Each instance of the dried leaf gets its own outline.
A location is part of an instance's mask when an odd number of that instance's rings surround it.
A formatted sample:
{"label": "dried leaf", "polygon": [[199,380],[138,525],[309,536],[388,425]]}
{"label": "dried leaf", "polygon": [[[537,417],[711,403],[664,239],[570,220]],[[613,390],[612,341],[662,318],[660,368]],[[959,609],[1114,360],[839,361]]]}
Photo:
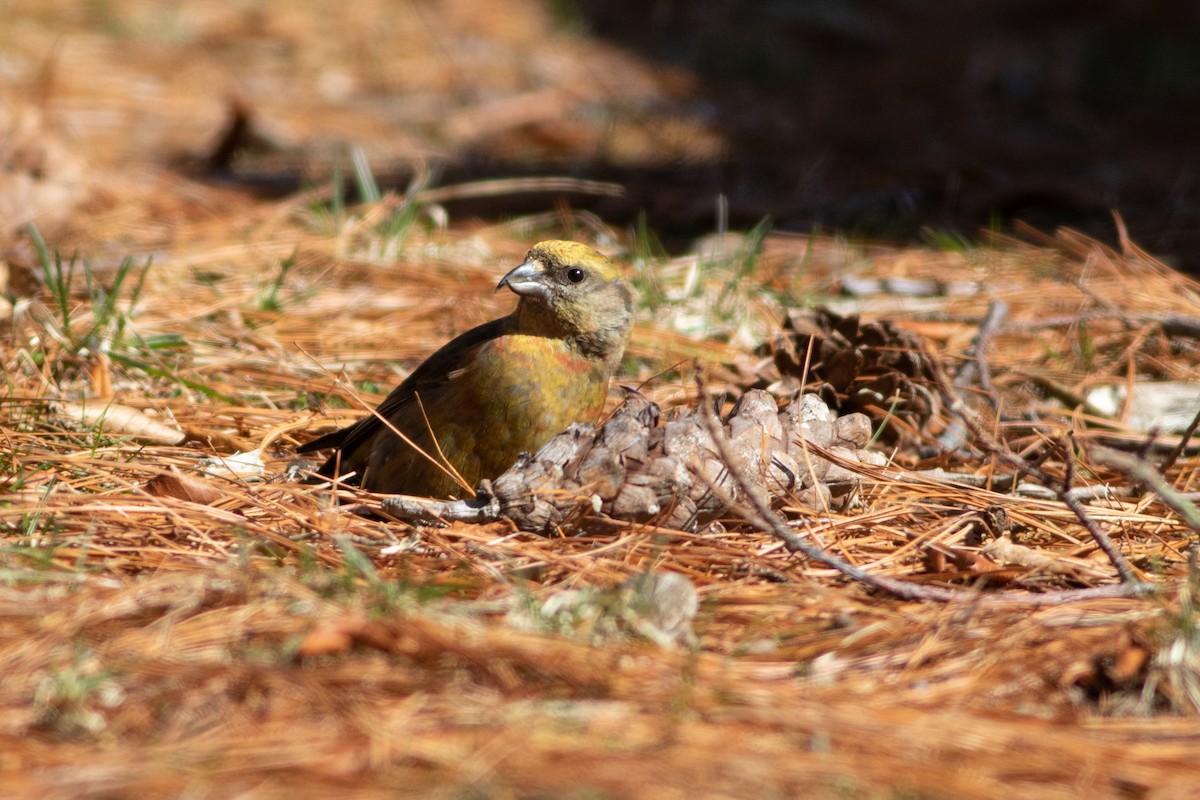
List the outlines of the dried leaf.
{"label": "dried leaf", "polygon": [[353,639],[348,629],[352,625],[362,624],[351,620],[332,620],[326,619],[318,622],[318,624],[304,636],[296,652],[297,658],[301,658],[340,653],[349,650],[353,644]]}
{"label": "dried leaf", "polygon": [[172,467],[169,471],[156,477],[146,484],[145,489],[152,496],[169,497],[207,505],[227,497],[226,493],[220,490],[211,482],[199,477],[187,475]]}
{"label": "dried leaf", "polygon": [[179,429],[155,420],[138,409],[112,403],[98,401],[90,403],[60,402],[53,405],[54,412],[87,427],[97,427],[104,432],[116,436],[127,436],[137,441],[151,444],[174,445],[184,442],[184,435]]}

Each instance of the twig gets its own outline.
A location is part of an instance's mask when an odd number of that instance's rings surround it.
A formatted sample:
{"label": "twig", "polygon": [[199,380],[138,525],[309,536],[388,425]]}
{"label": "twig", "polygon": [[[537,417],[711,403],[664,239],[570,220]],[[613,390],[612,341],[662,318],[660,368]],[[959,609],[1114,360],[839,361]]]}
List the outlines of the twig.
{"label": "twig", "polygon": [[1020,374],[1027,378],[1050,397],[1054,398],[1070,409],[1082,408],[1085,413],[1094,418],[1090,423],[1098,427],[1120,429],[1119,425],[1110,421],[1111,415],[1098,408],[1084,397],[1045,375],[1014,370],[1013,374]]}
{"label": "twig", "polygon": [[[1040,484],[1029,482],[1016,482],[1015,474],[1001,474],[997,475],[949,472],[940,467],[928,470],[908,471],[889,471],[884,473],[888,479],[910,483],[922,480],[950,486],[967,486],[977,488],[989,487],[994,492],[1011,492],[1017,496],[1045,500],[1052,500],[1058,497],[1057,492]],[[1081,501],[1123,499],[1136,497],[1139,491],[1132,487],[1097,484],[1090,486],[1075,486],[1070,491],[1070,495]],[[1194,493],[1177,493],[1182,497],[1190,499]]]}
{"label": "twig", "polygon": [[1198,411],[1182,434],[1178,444],[1159,467],[1159,470],[1162,474],[1171,469],[1186,449],[1191,438],[1200,425],[1200,409]]}
{"label": "twig", "polygon": [[1085,321],[1103,321],[1116,320],[1123,323],[1132,322],[1139,325],[1156,324],[1160,326],[1164,334],[1170,337],[1200,339],[1200,318],[1178,314],[1148,314],[1132,315],[1119,311],[1086,311],[1068,315],[1047,316],[1034,319],[1011,323],[1010,329],[1023,332],[1029,332],[1049,328],[1056,328]]}
{"label": "twig", "polygon": [[[1079,501],[1129,499],[1137,496],[1137,491],[1131,487],[1115,487],[1104,484],[1099,484],[1091,486],[1079,486],[1073,487],[1066,493],[1073,499]],[[1014,493],[1019,496],[1037,499],[1054,499],[1060,497],[1058,492],[1036,483],[1021,482],[1015,489]]]}
{"label": "twig", "polygon": [[990,302],[985,316],[980,325],[970,351],[972,360],[965,365],[956,378],[956,385],[963,386],[973,379],[972,372],[977,372],[979,385],[990,394],[993,390],[990,377],[990,368],[988,362],[988,352],[990,348],[991,339],[1004,323],[1008,313],[1009,307],[1005,302],[998,300]]}
{"label": "twig", "polygon": [[404,495],[392,495],[383,499],[380,505],[385,512],[400,519],[417,522],[432,523],[460,522],[478,524],[493,522],[501,518],[500,502],[490,491],[490,481],[485,492],[482,482],[475,499],[467,500],[440,500]]}
{"label": "twig", "polygon": [[[742,510],[747,521],[769,532],[781,541],[790,552],[798,552],[809,558],[839,571],[852,579],[905,600],[944,602],[960,601],[997,606],[1037,606],[1101,598],[1143,596],[1155,589],[1151,584],[1132,582],[1086,589],[1057,591],[1036,595],[983,595],[974,591],[963,591],[909,583],[870,573],[845,561],[806,541],[788,528],[771,507],[770,501],[762,493],[759,487],[738,468],[719,421],[709,405],[701,400],[702,417],[725,468],[752,508]],[[702,399],[705,395],[705,381],[697,369],[696,378]]]}
{"label": "twig", "polygon": [[[1123,583],[1133,585],[1138,583],[1136,575],[1126,559],[1116,548],[1111,539],[1088,513],[1078,498],[1073,495],[1067,481],[1059,481],[1039,467],[1034,465],[991,436],[980,422],[975,412],[969,408],[954,390],[937,360],[931,354],[927,354],[933,376],[951,412],[958,416],[977,441],[988,451],[1021,473],[1029,475],[1055,492],[1056,496],[1072,511],[1109,559],[1117,571]],[[1068,475],[1073,467],[1073,459],[1067,454]]]}
{"label": "twig", "polygon": [[[1007,317],[1008,305],[1002,301],[994,300],[989,304],[987,312],[979,327],[970,350],[971,357],[960,369],[954,380],[954,385],[959,388],[967,388],[978,382],[994,403],[995,401],[987,358],[987,353],[991,339]],[[966,433],[961,423],[954,419],[938,439],[937,444],[945,452],[958,451],[966,442]]]}
{"label": "twig", "polygon": [[1144,456],[1134,455],[1104,447],[1094,447],[1090,452],[1093,457],[1101,463],[1119,470],[1148,490],[1156,493],[1165,504],[1179,514],[1186,525],[1196,531],[1200,531],[1200,508],[1188,500],[1187,496],[1177,491],[1154,466],[1147,461]]}
{"label": "twig", "polygon": [[570,177],[549,176],[541,177],[484,180],[416,191],[411,199],[420,203],[437,203],[454,200],[501,196],[533,192],[568,192],[615,197],[623,196],[625,189],[621,184],[579,179]]}

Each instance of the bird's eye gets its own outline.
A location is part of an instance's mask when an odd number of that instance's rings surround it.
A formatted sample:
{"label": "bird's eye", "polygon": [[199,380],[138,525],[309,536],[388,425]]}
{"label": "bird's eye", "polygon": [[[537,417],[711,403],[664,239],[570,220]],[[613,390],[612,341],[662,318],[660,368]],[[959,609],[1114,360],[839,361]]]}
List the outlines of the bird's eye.
{"label": "bird's eye", "polygon": [[585,277],[585,273],[583,269],[579,268],[569,268],[566,273],[567,279],[572,283],[579,283],[583,281]]}

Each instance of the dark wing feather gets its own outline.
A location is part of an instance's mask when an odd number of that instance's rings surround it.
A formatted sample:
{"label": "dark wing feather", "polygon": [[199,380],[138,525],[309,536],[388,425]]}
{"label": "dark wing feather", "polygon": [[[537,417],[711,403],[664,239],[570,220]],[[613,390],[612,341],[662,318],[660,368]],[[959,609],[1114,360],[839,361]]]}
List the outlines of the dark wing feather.
{"label": "dark wing feather", "polygon": [[[449,380],[472,360],[480,346],[511,331],[511,317],[504,317],[476,327],[456,337],[434,353],[414,370],[406,379],[389,394],[373,413],[346,427],[321,436],[297,448],[297,453],[307,453],[326,448],[337,448],[348,456],[363,443],[370,442],[383,426],[379,416],[389,418],[412,402],[417,393],[424,393]],[[336,455],[321,466],[320,473],[329,476],[335,468]]]}

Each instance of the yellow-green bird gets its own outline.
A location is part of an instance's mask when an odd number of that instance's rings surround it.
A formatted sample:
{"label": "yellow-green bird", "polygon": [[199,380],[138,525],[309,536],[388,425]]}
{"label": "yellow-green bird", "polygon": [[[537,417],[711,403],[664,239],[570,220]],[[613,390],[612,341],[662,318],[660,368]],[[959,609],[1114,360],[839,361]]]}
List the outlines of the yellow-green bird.
{"label": "yellow-green bird", "polygon": [[[532,452],[573,422],[594,421],[604,406],[610,379],[618,366],[631,332],[634,297],[613,264],[595,249],[572,241],[545,241],[529,249],[524,261],[502,278],[496,288],[507,287],[520,297],[513,313],[475,328],[450,341],[415,369],[376,409],[376,413],[299,447],[299,453],[337,447],[318,472],[328,478],[353,473],[349,480],[371,491],[426,496],[464,495],[463,489],[443,467],[451,467],[472,487],[482,478],[495,478],[513,464],[521,452]],[[382,421],[381,417],[411,442],[406,442]]]}

